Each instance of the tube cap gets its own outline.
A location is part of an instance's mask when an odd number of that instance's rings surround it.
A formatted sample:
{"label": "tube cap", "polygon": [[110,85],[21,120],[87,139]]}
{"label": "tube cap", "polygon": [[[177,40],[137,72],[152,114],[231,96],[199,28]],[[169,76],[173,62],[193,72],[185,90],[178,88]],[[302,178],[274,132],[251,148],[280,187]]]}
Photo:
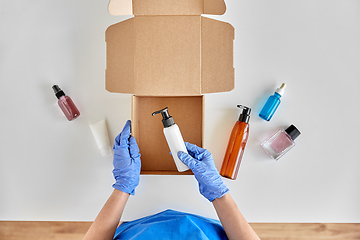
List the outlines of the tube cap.
{"label": "tube cap", "polygon": [[100,152],[102,156],[104,156],[109,155],[113,153],[112,148],[109,146],[105,146],[101,148],[100,147]]}
{"label": "tube cap", "polygon": [[294,125],[290,125],[286,130],[285,128],[285,132],[290,136],[292,140],[295,140],[301,133]]}

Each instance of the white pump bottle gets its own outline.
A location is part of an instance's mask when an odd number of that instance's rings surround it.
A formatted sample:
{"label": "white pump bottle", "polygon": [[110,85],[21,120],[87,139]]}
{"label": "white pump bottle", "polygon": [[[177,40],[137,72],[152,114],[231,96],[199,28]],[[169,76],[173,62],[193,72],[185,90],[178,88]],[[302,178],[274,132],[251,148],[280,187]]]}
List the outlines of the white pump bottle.
{"label": "white pump bottle", "polygon": [[177,154],[180,150],[181,151],[188,153],[178,125],[174,122],[173,118],[169,115],[168,111],[167,107],[159,111],[152,113],[153,116],[159,113],[161,113],[163,118],[162,120],[164,127],[163,131],[169,147],[178,171],[181,172],[188,170],[189,168],[178,158]]}

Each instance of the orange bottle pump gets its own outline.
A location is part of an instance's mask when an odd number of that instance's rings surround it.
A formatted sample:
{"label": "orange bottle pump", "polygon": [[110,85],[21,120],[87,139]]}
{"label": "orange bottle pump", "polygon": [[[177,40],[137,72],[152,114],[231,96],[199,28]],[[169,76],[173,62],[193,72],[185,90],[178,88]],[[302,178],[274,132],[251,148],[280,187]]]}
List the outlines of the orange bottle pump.
{"label": "orange bottle pump", "polygon": [[241,108],[242,112],[239,117],[239,120],[235,124],[232,130],[229,141],[224,158],[220,172],[221,176],[234,180],[236,179],[244,151],[248,139],[249,131],[249,124],[248,124],[250,117],[251,108],[245,107],[247,106],[237,105],[237,107]]}

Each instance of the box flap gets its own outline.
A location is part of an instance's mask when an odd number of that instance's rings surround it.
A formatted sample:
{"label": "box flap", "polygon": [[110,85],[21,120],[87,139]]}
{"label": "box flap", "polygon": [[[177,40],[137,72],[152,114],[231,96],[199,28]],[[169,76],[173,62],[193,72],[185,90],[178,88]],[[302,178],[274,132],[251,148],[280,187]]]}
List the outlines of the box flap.
{"label": "box flap", "polygon": [[129,93],[145,96],[196,96],[201,95],[201,16],[139,16],[110,26],[106,31],[107,53],[106,88],[109,92]]}
{"label": "box flap", "polygon": [[153,16],[149,17],[143,16],[135,17],[136,30],[135,33],[135,74],[134,76],[136,84],[134,94],[139,95],[159,95],[168,96],[201,95],[200,88],[201,88],[200,77],[201,62],[200,55],[200,16]]}
{"label": "box flap", "polygon": [[[107,59],[105,88],[110,92],[114,92],[129,93],[133,94],[135,92],[134,65],[134,61],[135,57],[134,54],[135,44],[134,40],[135,36],[134,29],[134,18],[124,21],[120,24],[115,24],[109,27],[106,31],[105,35],[105,39],[107,46]],[[122,54],[118,54],[119,51]]]}
{"label": "box flap", "polygon": [[228,92],[234,89],[234,78],[233,53],[234,27],[228,23],[219,21],[201,16],[201,90],[202,93]]}
{"label": "box flap", "polygon": [[203,12],[204,14],[219,15],[223,15],[226,11],[226,5],[224,1],[225,0],[204,0],[204,8]]}
{"label": "box flap", "polygon": [[109,0],[108,10],[111,15],[196,15],[207,14],[220,15],[224,14],[226,10],[226,6],[224,0],[144,0]]}
{"label": "box flap", "polygon": [[110,26],[106,32],[107,52],[106,89],[111,92],[126,93],[144,96],[196,96],[207,93],[233,91],[234,85],[233,51],[234,29],[230,24],[201,16],[138,16]]}

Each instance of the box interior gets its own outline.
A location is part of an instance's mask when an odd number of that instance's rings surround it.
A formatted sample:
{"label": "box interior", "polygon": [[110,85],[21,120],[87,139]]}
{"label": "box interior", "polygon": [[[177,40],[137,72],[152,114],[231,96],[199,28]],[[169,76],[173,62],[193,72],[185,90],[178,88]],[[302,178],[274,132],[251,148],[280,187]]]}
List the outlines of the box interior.
{"label": "box interior", "polygon": [[183,137],[184,141],[192,143],[202,147],[203,141],[203,96],[171,97],[133,96],[132,101],[132,134],[136,139],[140,150],[142,163],[141,170],[141,174],[168,174],[175,175],[192,174],[191,170],[186,171],[181,173],[177,171],[176,166],[172,157],[169,153],[170,151],[163,133],[163,126],[161,113],[154,116],[150,115],[155,111],[168,107],[168,112],[173,118],[175,122],[179,127]]}

